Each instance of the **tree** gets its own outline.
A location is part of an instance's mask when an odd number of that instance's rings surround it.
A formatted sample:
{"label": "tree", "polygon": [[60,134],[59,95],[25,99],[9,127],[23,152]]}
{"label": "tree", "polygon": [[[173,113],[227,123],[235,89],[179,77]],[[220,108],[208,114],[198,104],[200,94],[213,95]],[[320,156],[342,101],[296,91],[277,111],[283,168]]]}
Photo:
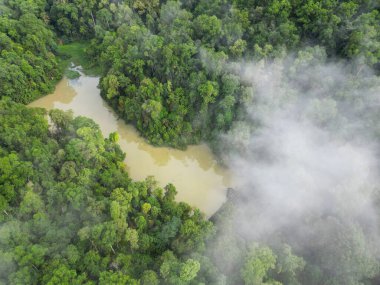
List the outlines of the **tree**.
{"label": "tree", "polygon": [[274,269],[275,267],[277,257],[274,254],[269,247],[264,246],[260,246],[255,243],[247,254],[243,268],[241,270],[241,275],[246,285],[275,284],[280,284],[280,283],[268,280],[268,273],[270,269]]}
{"label": "tree", "polygon": [[200,268],[200,265],[198,261],[191,259],[189,259],[184,262],[179,261],[173,254],[171,251],[167,251],[162,255],[163,262],[160,267],[160,271],[161,275],[168,284],[187,284],[195,278]]}
{"label": "tree", "polygon": [[276,274],[279,277],[275,278],[279,280],[284,284],[295,284],[293,285],[301,284],[297,278],[299,274],[305,267],[306,263],[304,259],[293,254],[290,245],[284,244],[280,251],[277,255]]}
{"label": "tree", "polygon": [[222,24],[220,20],[215,16],[209,16],[204,14],[199,16],[194,20],[194,28],[195,36],[199,39],[206,43],[206,46],[213,47],[218,41],[220,37],[221,33]]}
{"label": "tree", "polygon": [[150,270],[145,270],[140,280],[141,281],[141,285],[157,285],[159,284],[159,280],[157,275],[154,271]]}
{"label": "tree", "polygon": [[51,276],[47,275],[48,276],[44,276],[44,281],[49,285],[56,285],[60,284],[65,285],[77,284],[75,285],[83,284],[87,284],[87,285],[91,284],[90,282],[86,282],[86,278],[87,279],[85,275],[79,276],[78,277],[76,271],[71,269],[64,265],[60,265],[59,267],[55,269],[51,272]]}
{"label": "tree", "polygon": [[188,259],[182,266],[180,270],[180,273],[179,278],[183,284],[192,280],[196,277],[198,272],[200,269],[200,265],[198,261],[192,259]]}
{"label": "tree", "polygon": [[125,275],[121,272],[102,272],[100,275],[99,284],[102,285],[117,285],[121,284],[130,285],[138,285],[139,283],[138,281],[131,278],[127,275]]}

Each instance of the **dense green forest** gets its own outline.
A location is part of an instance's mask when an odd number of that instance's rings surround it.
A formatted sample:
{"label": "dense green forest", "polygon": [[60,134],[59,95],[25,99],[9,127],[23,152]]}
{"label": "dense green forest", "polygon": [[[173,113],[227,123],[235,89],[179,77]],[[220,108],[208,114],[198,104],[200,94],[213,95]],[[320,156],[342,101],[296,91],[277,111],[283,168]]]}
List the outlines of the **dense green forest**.
{"label": "dense green forest", "polygon": [[55,34],[47,24],[48,17],[45,11],[45,1],[0,1],[0,51],[1,55],[0,60],[0,87],[1,85],[0,97],[7,96],[19,102],[28,103],[37,98],[53,90],[56,80],[60,78],[60,74],[54,52],[56,49],[56,41]]}
{"label": "dense green forest", "polygon": [[[259,162],[261,157],[250,153],[252,137],[265,123],[252,114],[266,112],[279,102],[275,100],[263,108],[259,107],[259,88],[255,89],[241,63],[255,63],[263,68],[281,66],[281,76],[272,78],[280,80],[280,100],[294,100],[312,94],[296,111],[330,133],[337,133],[341,140],[365,139],[378,145],[380,135],[378,102],[380,62],[380,4],[375,0],[269,0],[198,0],[176,1],[142,0],[0,0],[0,284],[273,284],[328,284],[371,285],[380,282],[380,256],[377,248],[379,207],[375,209],[375,222],[364,216],[344,218],[349,212],[345,207],[307,216],[302,222],[321,234],[317,237],[309,233],[311,246],[298,245],[296,226],[277,231],[269,238],[256,239],[240,230],[252,207],[247,193],[230,190],[226,204],[209,220],[198,210],[184,203],[175,202],[176,189],[172,184],[161,189],[152,177],[140,182],[129,179],[123,161],[125,156],[118,145],[117,132],[105,138],[92,120],[57,110],[30,109],[23,105],[51,92],[59,79],[67,72],[66,68],[72,59],[101,77],[99,86],[102,96],[126,122],[133,124],[151,144],[181,148],[206,140],[221,159],[237,154]],[[250,215],[249,231],[255,231],[255,219],[260,222],[261,212]],[[371,181],[377,206],[379,198],[378,181]],[[340,77],[326,75],[343,69]],[[220,143],[224,136],[233,137],[228,143]],[[339,68],[323,68],[338,62]],[[347,124],[357,118],[357,124]]]}
{"label": "dense green forest", "polygon": [[214,231],[212,224],[204,219],[200,212],[183,203],[176,203],[174,199],[176,192],[174,185],[168,185],[163,189],[157,187],[153,179],[133,183],[124,169],[124,155],[117,144],[117,137],[115,133],[104,139],[95,123],[89,119],[82,117],[73,118],[71,114],[56,110],[48,113],[53,125],[50,130],[43,109],[30,109],[9,100],[2,100],[0,104],[1,200],[0,257],[1,261],[0,280],[3,284],[93,284],[95,280],[102,284],[157,284],[159,280],[168,284],[187,284],[195,279],[200,283],[204,277],[197,277],[201,264],[206,277],[208,268],[213,266],[203,254],[206,241]]}
{"label": "dense green forest", "polygon": [[[245,98],[251,96],[252,90],[222,66],[226,61],[242,59],[270,60],[283,57],[289,52],[293,52],[302,47],[318,45],[324,48],[329,56],[357,60],[359,65],[366,64],[379,68],[380,51],[379,8],[375,0],[335,1],[229,1],[225,0],[199,1],[151,1],[140,0],[120,1],[76,1],[3,1],[1,17],[2,87],[1,96],[9,96],[19,102],[26,103],[47,92],[59,74],[55,57],[57,46],[55,38],[65,42],[75,40],[92,40],[88,52],[92,61],[100,65],[103,70],[100,86],[104,97],[126,121],[134,123],[142,134],[153,144],[180,147],[203,140],[216,141],[220,133],[230,129],[232,122],[246,116],[242,106]],[[27,94],[20,95],[21,90],[28,90]]]}

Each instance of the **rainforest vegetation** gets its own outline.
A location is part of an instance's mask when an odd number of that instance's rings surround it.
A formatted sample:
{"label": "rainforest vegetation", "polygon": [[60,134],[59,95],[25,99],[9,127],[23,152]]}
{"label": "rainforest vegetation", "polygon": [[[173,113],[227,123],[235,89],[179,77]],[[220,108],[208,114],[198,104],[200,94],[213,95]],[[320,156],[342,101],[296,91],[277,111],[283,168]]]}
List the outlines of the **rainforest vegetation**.
{"label": "rainforest vegetation", "polygon": [[[151,144],[181,148],[206,140],[221,158],[229,146],[219,144],[221,136],[229,134],[239,141],[231,146],[238,152],[244,152],[242,141],[261,126],[252,116],[255,105],[248,111],[246,103],[254,101],[255,91],[250,82],[240,76],[232,62],[256,62],[262,65],[286,62],[285,74],[293,85],[300,84],[305,92],[323,81],[307,82],[294,75],[303,72],[302,67],[338,62],[345,67],[350,80],[345,84],[329,83],[340,103],[324,98],[314,101],[313,117],[321,127],[337,130],[349,118],[343,117],[334,125],[329,120],[353,102],[357,105],[356,115],[366,118],[363,130],[369,130],[370,139],[379,141],[379,101],[371,101],[371,112],[364,108],[363,100],[345,95],[351,90],[378,90],[380,66],[380,6],[377,0],[269,0],[191,0],[177,1],[141,0],[0,0],[0,284],[258,284],[351,284],[378,284],[380,277],[380,254],[367,247],[365,235],[355,221],[344,223],[335,218],[328,219],[328,225],[336,234],[327,251],[290,246],[281,238],[271,241],[247,239],[235,232],[233,214],[244,200],[244,195],[230,191],[227,203],[209,220],[197,209],[175,200],[176,188],[171,183],[161,189],[152,176],[144,181],[131,181],[123,163],[125,155],[117,144],[119,134],[113,133],[104,139],[96,123],[84,117],[75,117],[69,112],[28,108],[24,105],[49,93],[63,75],[75,78],[77,74],[68,73],[66,68],[71,60],[84,67],[87,72],[101,76],[100,87],[102,96],[125,121],[133,124]],[[321,227],[320,217],[308,216],[308,223]],[[243,125],[246,132],[234,133],[236,125]],[[319,243],[329,238],[321,235]]]}

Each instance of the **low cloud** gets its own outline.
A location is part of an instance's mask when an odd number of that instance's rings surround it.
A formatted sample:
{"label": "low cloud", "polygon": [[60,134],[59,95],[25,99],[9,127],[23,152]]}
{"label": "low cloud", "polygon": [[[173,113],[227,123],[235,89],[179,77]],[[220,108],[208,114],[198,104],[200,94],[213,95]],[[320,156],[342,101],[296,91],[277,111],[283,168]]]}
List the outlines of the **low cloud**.
{"label": "low cloud", "polygon": [[[379,130],[380,82],[368,69],[361,67],[358,73],[355,66],[345,63],[327,63],[322,51],[317,48],[300,52],[296,57],[289,57],[273,63],[234,63],[229,65],[230,70],[241,77],[243,83],[253,88],[252,100],[246,103],[247,120],[237,122],[230,132],[223,136],[224,161],[234,174],[234,184],[240,198],[236,202],[233,220],[234,230],[246,240],[275,245],[279,242],[290,244],[298,255],[302,256],[311,264],[315,264],[329,275],[336,276],[349,267],[355,268],[358,257],[373,265],[378,255],[379,241],[378,226],[379,166],[378,148]],[[357,272],[344,273],[353,280],[370,277],[373,271],[367,268]],[[322,263],[322,257],[326,257],[329,265]],[[348,263],[347,254],[352,254]]]}

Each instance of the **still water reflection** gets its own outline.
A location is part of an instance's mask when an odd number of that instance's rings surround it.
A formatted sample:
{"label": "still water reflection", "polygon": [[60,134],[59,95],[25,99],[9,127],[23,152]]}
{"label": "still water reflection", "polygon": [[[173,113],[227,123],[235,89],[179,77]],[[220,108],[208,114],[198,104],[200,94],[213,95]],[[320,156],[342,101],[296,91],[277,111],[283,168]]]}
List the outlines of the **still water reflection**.
{"label": "still water reflection", "polygon": [[176,186],[178,192],[177,200],[186,202],[201,209],[208,216],[215,212],[225,200],[225,190],[229,183],[228,172],[217,164],[208,146],[204,144],[189,147],[184,151],[163,147],[154,147],[149,144],[140,136],[133,126],[125,124],[113,111],[100,96],[100,91],[97,87],[100,78],[83,75],[79,78],[74,80],[62,79],[57,85],[54,93],[32,102],[29,106],[34,107],[42,107],[48,109],[56,108],[64,110],[72,109],[76,116],[80,115],[92,118],[100,127],[105,137],[112,132],[118,132],[120,136],[119,144],[126,153],[125,161],[130,177],[136,180],[145,179],[148,175],[153,175],[162,187],[171,182]]}

